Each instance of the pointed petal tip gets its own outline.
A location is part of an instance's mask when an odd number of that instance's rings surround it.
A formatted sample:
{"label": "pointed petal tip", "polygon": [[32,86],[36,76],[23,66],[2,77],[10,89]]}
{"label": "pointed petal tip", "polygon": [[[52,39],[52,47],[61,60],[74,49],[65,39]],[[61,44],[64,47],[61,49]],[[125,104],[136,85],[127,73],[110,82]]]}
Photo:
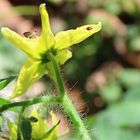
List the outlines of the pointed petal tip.
{"label": "pointed petal tip", "polygon": [[94,31],[96,31],[96,32],[100,31],[102,27],[102,23],[100,22],[96,23],[98,24],[93,24],[94,28],[93,32]]}
{"label": "pointed petal tip", "polygon": [[44,3],[39,6],[39,11],[41,15],[45,12],[46,12],[46,4]]}
{"label": "pointed petal tip", "polygon": [[44,2],[42,5],[41,3],[39,9],[41,10],[46,9],[46,4]]}

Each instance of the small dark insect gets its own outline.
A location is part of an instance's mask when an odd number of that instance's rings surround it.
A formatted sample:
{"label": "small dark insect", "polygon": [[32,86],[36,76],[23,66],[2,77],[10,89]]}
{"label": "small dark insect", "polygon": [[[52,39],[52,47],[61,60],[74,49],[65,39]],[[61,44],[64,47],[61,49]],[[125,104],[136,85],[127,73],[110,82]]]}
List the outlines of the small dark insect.
{"label": "small dark insect", "polygon": [[89,30],[92,30],[92,27],[88,27],[85,29]]}
{"label": "small dark insect", "polygon": [[35,32],[24,32],[23,35],[27,38],[31,39],[36,37],[36,32],[38,31],[33,31]]}

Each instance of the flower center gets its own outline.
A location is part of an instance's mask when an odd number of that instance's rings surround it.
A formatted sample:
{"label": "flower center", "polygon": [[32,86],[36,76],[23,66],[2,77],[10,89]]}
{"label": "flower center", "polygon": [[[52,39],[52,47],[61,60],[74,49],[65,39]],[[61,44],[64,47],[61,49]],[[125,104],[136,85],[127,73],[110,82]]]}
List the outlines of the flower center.
{"label": "flower center", "polygon": [[57,52],[57,49],[52,48],[45,53],[41,54],[41,62],[43,63],[47,63],[51,60],[48,58],[48,53],[50,53],[54,56],[56,56]]}

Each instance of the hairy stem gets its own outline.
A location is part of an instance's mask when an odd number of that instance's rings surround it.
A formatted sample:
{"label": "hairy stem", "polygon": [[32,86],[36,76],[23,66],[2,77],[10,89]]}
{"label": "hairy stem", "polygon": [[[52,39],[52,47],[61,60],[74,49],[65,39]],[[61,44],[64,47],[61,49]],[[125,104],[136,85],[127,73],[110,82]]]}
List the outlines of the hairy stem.
{"label": "hairy stem", "polygon": [[62,105],[65,111],[66,111],[74,125],[78,132],[77,135],[78,133],[81,138],[81,140],[91,140],[91,139],[85,126],[79,115],[71,101],[67,95],[65,95],[63,99]]}
{"label": "hairy stem", "polygon": [[64,109],[69,116],[75,127],[77,131],[77,134],[79,134],[81,138],[81,140],[91,140],[91,139],[85,126],[84,125],[84,124],[75,108],[68,96],[66,91],[65,90],[63,81],[61,75],[59,67],[56,60],[55,59],[54,57],[50,52],[49,57],[50,61],[53,63],[55,75],[56,77],[56,81],[59,88],[59,90],[61,97],[60,95],[61,99],[61,104]]}
{"label": "hairy stem", "polygon": [[17,102],[11,103],[6,104],[0,107],[0,114],[4,111],[5,111],[11,108],[21,106],[26,107],[34,104],[43,103],[48,105],[49,104],[56,104],[60,102],[59,99],[60,101],[60,97],[56,96],[41,96],[43,97],[38,97],[30,99],[28,99],[24,101]]}

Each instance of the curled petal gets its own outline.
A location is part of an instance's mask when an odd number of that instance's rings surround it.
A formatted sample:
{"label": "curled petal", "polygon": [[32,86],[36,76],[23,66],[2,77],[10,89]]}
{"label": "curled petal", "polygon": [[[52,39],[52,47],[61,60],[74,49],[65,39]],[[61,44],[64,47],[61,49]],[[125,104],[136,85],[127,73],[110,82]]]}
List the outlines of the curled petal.
{"label": "curled petal", "polygon": [[75,44],[79,43],[87,38],[93,34],[97,32],[101,29],[101,24],[100,22],[97,24],[87,25],[79,27],[74,30],[70,30],[57,33],[59,34],[56,34],[55,38],[56,42],[55,48],[59,49],[59,50],[68,48],[69,47],[73,45],[74,44]]}
{"label": "curled petal", "polygon": [[32,84],[38,80],[45,74],[46,70],[45,65],[44,65],[37,61],[38,62],[31,61],[33,60],[30,60],[26,61],[21,70],[18,78],[15,90],[11,97],[12,98],[23,95]]}

